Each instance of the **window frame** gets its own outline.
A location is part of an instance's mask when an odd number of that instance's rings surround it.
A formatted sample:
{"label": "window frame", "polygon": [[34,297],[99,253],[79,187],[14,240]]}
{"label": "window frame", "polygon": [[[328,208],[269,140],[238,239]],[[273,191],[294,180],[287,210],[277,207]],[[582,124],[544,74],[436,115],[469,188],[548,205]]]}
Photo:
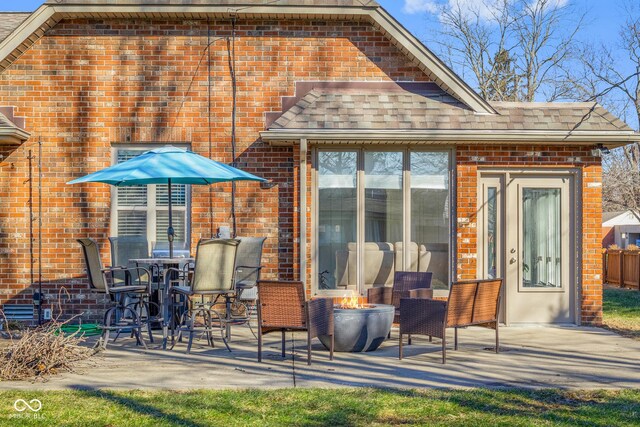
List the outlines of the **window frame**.
{"label": "window frame", "polygon": [[[402,151],[403,155],[402,189],[403,195],[403,244],[406,248],[411,239],[411,179],[410,158],[411,152],[444,152],[448,154],[449,237],[448,242],[448,283],[450,284],[456,276],[457,228],[456,220],[457,204],[456,192],[457,188],[455,146],[425,146],[389,144],[366,145],[358,144],[326,144],[318,143],[311,147],[312,170],[311,183],[311,195],[313,203],[313,208],[311,214],[311,235],[312,239],[311,250],[311,287],[313,295],[336,297],[345,295],[345,289],[320,290],[318,280],[319,210],[319,152],[324,151],[357,151],[356,185],[358,201],[357,223],[358,227],[356,233],[357,237],[357,295],[365,295],[362,273],[364,251],[363,247],[364,239],[364,203],[365,187],[364,152]],[[404,251],[403,261],[405,265],[410,262],[410,251]],[[449,289],[433,292],[437,296],[448,296]]]}
{"label": "window frame", "polygon": [[[147,214],[146,224],[147,228],[146,233],[146,237],[149,242],[153,244],[157,243],[157,215],[158,209],[156,203],[156,192],[157,184],[150,184],[145,186],[147,187],[147,205],[144,207],[134,207],[122,208],[118,206],[118,200],[117,195],[118,187],[111,185],[110,204],[110,210],[111,214],[110,225],[110,235],[114,237],[118,237],[118,219],[119,211],[129,210],[130,211],[145,211]],[[191,243],[191,209],[192,205],[191,188],[190,184],[185,184],[185,207],[172,205],[173,212],[180,211],[184,211],[185,225],[184,224],[185,236],[185,249],[190,251]],[[154,149],[166,146],[164,143],[120,143],[111,145],[111,165],[117,165],[118,153],[119,150],[141,151],[141,153]],[[190,150],[190,144],[186,143],[172,143],[173,146],[185,149]]]}

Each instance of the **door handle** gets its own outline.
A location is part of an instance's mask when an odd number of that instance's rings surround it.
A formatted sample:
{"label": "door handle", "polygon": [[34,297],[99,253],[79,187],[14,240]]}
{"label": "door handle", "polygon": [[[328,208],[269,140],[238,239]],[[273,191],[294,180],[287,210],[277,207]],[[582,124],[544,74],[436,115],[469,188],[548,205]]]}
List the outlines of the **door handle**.
{"label": "door handle", "polygon": [[517,259],[513,257],[512,257],[509,262],[511,264],[513,264],[517,262]]}

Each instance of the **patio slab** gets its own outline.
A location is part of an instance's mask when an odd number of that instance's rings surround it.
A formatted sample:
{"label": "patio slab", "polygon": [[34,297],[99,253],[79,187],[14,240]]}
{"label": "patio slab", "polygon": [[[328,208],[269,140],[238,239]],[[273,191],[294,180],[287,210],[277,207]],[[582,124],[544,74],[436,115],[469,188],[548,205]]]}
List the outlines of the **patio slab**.
{"label": "patio slab", "polygon": [[[204,346],[204,341],[195,342],[191,354],[185,354],[186,345],[180,342],[173,351],[163,351],[152,345],[147,351],[134,345],[132,339],[120,339],[105,352],[80,366],[75,373],[66,373],[53,377],[46,383],[0,382],[0,389],[172,389],[179,390],[205,388],[210,389],[306,387],[363,387],[420,388],[513,387],[586,389],[603,388],[640,388],[640,341],[631,340],[602,329],[581,327],[501,327],[501,354],[496,354],[491,350],[494,340],[492,331],[481,328],[471,328],[459,331],[460,347],[459,351],[449,350],[447,364],[442,366],[439,339],[430,344],[424,337],[415,337],[413,345],[405,347],[405,359],[398,361],[397,330],[392,332],[393,339],[385,341],[378,351],[366,353],[336,353],[334,362],[329,360],[328,353],[318,341],[314,341],[313,365],[307,367],[304,334],[287,334],[287,358],[280,358],[279,334],[266,335],[263,363],[257,363],[257,342],[245,327],[235,328],[231,354],[217,338],[215,349]],[[291,339],[295,337],[295,352],[291,351]],[[451,330],[450,344],[452,348],[453,334]]]}

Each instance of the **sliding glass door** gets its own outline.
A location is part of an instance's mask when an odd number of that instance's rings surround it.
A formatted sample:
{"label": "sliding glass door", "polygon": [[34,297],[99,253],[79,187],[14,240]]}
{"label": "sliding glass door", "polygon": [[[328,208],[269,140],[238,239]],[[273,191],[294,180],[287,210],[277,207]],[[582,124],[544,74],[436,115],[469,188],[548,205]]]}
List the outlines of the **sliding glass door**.
{"label": "sliding glass door", "polygon": [[[318,202],[317,249],[319,262],[318,267],[318,277],[317,290],[323,290],[336,289],[340,287],[344,289],[348,287],[349,279],[346,269],[349,247],[355,252],[357,205],[356,180],[357,162],[358,153],[354,151],[321,151],[318,156]],[[352,273],[352,282],[355,283],[355,269]]]}
{"label": "sliding glass door", "polygon": [[316,184],[314,289],[318,293],[330,292],[365,294],[367,288],[392,285],[395,271],[430,271],[434,273],[434,287],[447,289],[449,280],[451,228],[450,203],[450,152],[404,149],[382,150],[346,149],[318,149],[315,162]]}

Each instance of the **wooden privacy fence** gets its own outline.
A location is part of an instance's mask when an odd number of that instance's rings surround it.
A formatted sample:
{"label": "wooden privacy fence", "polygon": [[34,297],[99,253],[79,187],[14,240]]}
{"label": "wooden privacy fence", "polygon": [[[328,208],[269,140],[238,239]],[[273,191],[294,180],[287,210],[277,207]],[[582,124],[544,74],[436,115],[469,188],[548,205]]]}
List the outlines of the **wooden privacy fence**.
{"label": "wooden privacy fence", "polygon": [[621,287],[628,287],[640,290],[640,251],[636,250],[625,250],[609,249],[604,254],[603,264],[604,270],[604,282],[613,285],[617,285]]}

